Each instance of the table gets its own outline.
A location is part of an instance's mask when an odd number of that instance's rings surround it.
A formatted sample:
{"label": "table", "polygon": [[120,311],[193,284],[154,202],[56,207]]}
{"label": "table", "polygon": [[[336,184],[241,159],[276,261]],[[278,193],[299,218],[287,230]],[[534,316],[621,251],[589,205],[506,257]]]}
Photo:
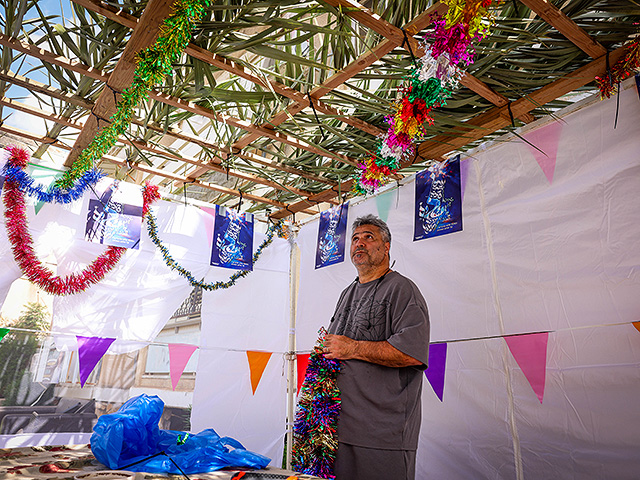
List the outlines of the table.
{"label": "table", "polygon": [[[48,446],[28,447],[9,449],[0,449],[0,479],[24,480],[28,479],[43,480],[142,480],[159,479],[184,480],[183,475],[168,475],[153,473],[123,472],[117,476],[115,471],[108,475],[109,470],[95,459],[88,445],[71,445],[67,446]],[[207,473],[195,474],[189,474],[190,480],[230,480],[234,473],[242,469],[231,469]],[[294,475],[294,472],[284,470],[271,467],[261,470],[248,470],[245,476],[250,478],[249,472],[287,476]],[[300,480],[322,480],[317,477],[306,475],[297,475]]]}

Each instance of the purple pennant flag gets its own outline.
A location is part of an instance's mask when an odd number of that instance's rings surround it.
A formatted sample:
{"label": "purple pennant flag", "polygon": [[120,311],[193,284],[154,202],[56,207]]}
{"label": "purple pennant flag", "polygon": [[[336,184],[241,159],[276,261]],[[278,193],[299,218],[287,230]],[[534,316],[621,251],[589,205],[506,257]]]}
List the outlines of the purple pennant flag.
{"label": "purple pennant flag", "polygon": [[443,400],[444,382],[445,374],[447,343],[436,343],[429,345],[429,350],[428,367],[425,374],[435,393],[442,403]]}
{"label": "purple pennant flag", "polygon": [[115,338],[87,337],[77,335],[79,364],[79,368],[81,387],[83,387],[87,379],[97,364],[105,354],[111,345],[115,340]]}

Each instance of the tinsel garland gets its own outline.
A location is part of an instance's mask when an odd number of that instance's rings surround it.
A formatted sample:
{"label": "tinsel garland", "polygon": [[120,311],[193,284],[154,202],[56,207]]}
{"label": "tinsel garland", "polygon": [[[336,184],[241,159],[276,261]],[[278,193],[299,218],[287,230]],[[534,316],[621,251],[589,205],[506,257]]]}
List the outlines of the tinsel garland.
{"label": "tinsel garland", "polygon": [[469,65],[473,62],[475,51],[472,44],[483,39],[489,32],[489,27],[494,21],[489,9],[493,2],[496,6],[502,0],[443,0],[449,6],[445,18],[435,15],[432,30],[425,35],[424,44],[425,54],[415,64],[399,89],[399,99],[393,104],[394,114],[386,117],[388,130],[380,140],[376,152],[371,154],[366,161],[359,163],[360,172],[354,175],[353,191],[357,194],[364,195],[375,193],[379,187],[385,183],[390,175],[395,174],[400,167],[403,160],[409,160],[415,153],[415,144],[427,135],[425,125],[434,125],[434,120],[430,114],[432,110],[446,104],[446,100],[458,86],[462,73],[458,65]]}
{"label": "tinsel garland", "polygon": [[108,119],[111,123],[100,131],[83,151],[70,168],[56,184],[58,188],[70,189],[74,181],[101,159],[125,132],[130,125],[134,110],[141,100],[146,99],[151,88],[155,85],[161,83],[165,76],[172,73],[172,65],[177,61],[190,40],[193,27],[201,18],[211,0],[176,0],[173,6],[173,12],[165,21],[156,42],[151,46],[141,51],[137,57],[137,65],[131,86],[123,91],[121,99],[117,105],[117,111]]}
{"label": "tinsel garland", "polygon": [[[4,185],[5,220],[8,236],[16,262],[25,276],[33,283],[52,295],[68,295],[82,292],[92,285],[101,281],[104,277],[117,263],[125,252],[127,248],[110,246],[87,267],[83,271],[63,277],[56,276],[38,259],[33,246],[33,240],[29,232],[26,211],[25,197],[18,183],[7,178]],[[25,150],[17,147],[10,147],[10,156],[8,162],[15,166],[28,164],[29,155]],[[159,198],[156,187],[147,185],[143,194],[145,201],[144,209],[149,209],[147,204]]]}
{"label": "tinsel garland", "polygon": [[[46,187],[41,184],[35,184],[36,180],[23,170],[27,164],[21,165],[14,164],[7,162],[4,167],[2,173],[8,181],[14,182],[22,192],[31,197],[35,197],[39,202],[67,204],[79,199],[83,196],[85,190],[96,184],[105,174],[101,170],[95,169],[90,169],[80,176],[69,190],[62,189],[56,186]],[[11,150],[16,147],[10,146],[6,148],[11,154]],[[10,156],[14,161],[19,157]]]}
{"label": "tinsel garland", "polygon": [[624,56],[613,65],[603,77],[595,76],[596,83],[600,91],[602,99],[608,98],[616,92],[618,83],[628,77],[640,68],[640,35],[634,41],[627,45]]}
{"label": "tinsel garland", "polygon": [[[203,290],[210,291],[229,288],[235,285],[237,280],[246,276],[252,271],[250,270],[243,270],[235,273],[225,282],[220,281],[207,283],[196,279],[193,274],[178,263],[170,254],[166,246],[164,246],[158,235],[157,222],[155,217],[152,212],[149,210],[145,212],[145,217],[147,221],[147,228],[149,236],[158,249],[162,252],[164,263],[170,268],[177,271],[181,275],[193,286],[201,287]],[[272,243],[275,234],[277,233],[279,237],[284,238],[283,221],[270,225],[267,231],[265,240],[261,244],[254,253],[253,258],[254,264],[259,258],[263,250]]]}
{"label": "tinsel garland", "polygon": [[304,474],[316,476],[327,479],[335,479],[333,467],[338,446],[337,425],[341,407],[340,393],[337,383],[337,376],[340,370],[340,361],[326,358],[323,353],[323,344],[326,333],[323,329],[310,357],[303,384],[300,392],[293,429],[292,466],[294,470]]}

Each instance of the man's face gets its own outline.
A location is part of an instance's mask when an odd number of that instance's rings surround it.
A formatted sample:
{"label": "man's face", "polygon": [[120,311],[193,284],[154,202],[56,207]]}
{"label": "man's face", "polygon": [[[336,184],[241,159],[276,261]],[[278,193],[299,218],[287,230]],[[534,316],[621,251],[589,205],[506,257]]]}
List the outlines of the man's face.
{"label": "man's face", "polygon": [[373,225],[363,225],[356,228],[352,234],[350,252],[352,263],[357,268],[361,266],[377,266],[383,263],[389,251],[390,244],[382,240],[382,236],[378,227]]}

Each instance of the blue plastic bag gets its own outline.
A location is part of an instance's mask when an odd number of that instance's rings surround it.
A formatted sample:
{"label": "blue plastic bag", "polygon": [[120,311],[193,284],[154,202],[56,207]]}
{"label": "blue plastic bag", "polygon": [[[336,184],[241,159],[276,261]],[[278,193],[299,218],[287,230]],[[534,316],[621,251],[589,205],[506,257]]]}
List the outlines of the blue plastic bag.
{"label": "blue plastic bag", "polygon": [[[130,471],[157,473],[203,473],[227,467],[239,467],[257,469],[265,468],[271,460],[267,457],[248,451],[237,441],[229,437],[221,437],[211,428],[194,435],[178,431],[160,430],[158,424],[165,404],[159,397],[142,394],[127,401],[116,413],[104,415],[99,418],[91,438],[91,449],[97,460],[114,470],[125,468]],[[163,451],[166,455],[156,455]]]}

